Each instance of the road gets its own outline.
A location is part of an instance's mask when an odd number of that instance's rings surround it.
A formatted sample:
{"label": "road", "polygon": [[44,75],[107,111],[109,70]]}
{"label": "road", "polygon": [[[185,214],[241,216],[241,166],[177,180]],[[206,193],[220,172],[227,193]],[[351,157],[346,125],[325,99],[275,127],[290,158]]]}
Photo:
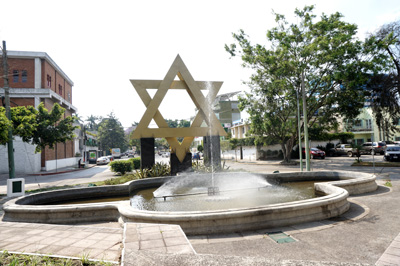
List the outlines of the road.
{"label": "road", "polygon": [[[25,189],[30,190],[48,187],[69,185],[90,183],[105,180],[113,177],[115,174],[111,172],[108,166],[104,165],[105,166],[96,166],[86,169],[75,171],[58,174],[42,175],[17,175],[17,177],[25,178]],[[3,174],[0,177],[0,194],[7,194],[7,175]]]}

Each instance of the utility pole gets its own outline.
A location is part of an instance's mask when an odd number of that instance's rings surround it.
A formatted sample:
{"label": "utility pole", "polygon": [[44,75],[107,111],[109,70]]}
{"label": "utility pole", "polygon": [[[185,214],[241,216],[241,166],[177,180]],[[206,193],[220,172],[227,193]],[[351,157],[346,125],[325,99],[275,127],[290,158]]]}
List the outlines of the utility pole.
{"label": "utility pole", "polygon": [[[8,69],[7,56],[6,43],[3,39],[2,45],[3,43],[2,50],[3,64],[4,82],[5,100],[6,116],[9,121],[11,121],[10,99],[9,84]],[[8,150],[8,154],[9,174],[9,178],[11,179],[15,178],[15,169],[13,147],[13,140],[12,129],[13,128],[9,127],[8,132],[8,145],[7,143]]]}
{"label": "utility pole", "polygon": [[296,89],[297,107],[298,123],[299,145],[299,150],[300,168],[301,172],[303,172],[303,164],[302,151],[302,147],[301,130],[301,115],[300,111],[299,96],[298,90]]}
{"label": "utility pole", "polygon": [[304,74],[302,71],[301,84],[302,90],[303,106],[303,110],[304,132],[305,146],[306,166],[306,171],[310,171],[310,155],[309,148],[308,129],[307,109],[306,101],[306,97],[304,79]]}

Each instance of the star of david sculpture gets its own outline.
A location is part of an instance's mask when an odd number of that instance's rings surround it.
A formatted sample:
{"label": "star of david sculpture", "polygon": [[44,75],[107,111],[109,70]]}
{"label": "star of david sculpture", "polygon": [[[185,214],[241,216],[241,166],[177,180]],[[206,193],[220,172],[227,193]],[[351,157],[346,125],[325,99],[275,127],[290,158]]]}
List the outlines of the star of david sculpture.
{"label": "star of david sculpture", "polygon": [[[203,81],[195,81],[179,55],[178,54],[163,80],[130,80],[146,107],[145,112],[132,136],[133,139],[140,139],[141,147],[141,168],[150,168],[155,164],[154,141],[155,138],[165,138],[170,146],[171,152],[170,158],[171,166],[171,175],[188,170],[192,165],[192,157],[190,151],[190,146],[195,137],[204,136],[204,150],[206,158],[213,158],[213,164],[220,165],[220,152],[219,137],[227,135],[211,107],[223,82]],[[197,109],[197,113],[190,127],[182,128],[170,128],[162,115],[158,109],[166,94],[170,89],[186,90],[195,105]],[[155,94],[152,99],[146,89],[157,89]],[[149,125],[152,120],[157,124],[158,128],[149,128]],[[206,98],[201,91],[201,90],[209,90]],[[176,139],[179,137],[184,137],[181,143]],[[179,108],[179,105],[175,105],[174,108]],[[202,126],[204,121],[207,126]],[[177,76],[180,80],[174,80]]]}

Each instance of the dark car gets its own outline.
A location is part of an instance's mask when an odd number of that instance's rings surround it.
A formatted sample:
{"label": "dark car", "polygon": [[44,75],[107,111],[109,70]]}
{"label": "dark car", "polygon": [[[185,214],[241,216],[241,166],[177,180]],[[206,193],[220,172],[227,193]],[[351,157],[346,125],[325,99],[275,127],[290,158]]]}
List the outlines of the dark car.
{"label": "dark car", "polygon": [[[310,151],[311,158],[314,159],[318,158],[325,159],[325,152],[317,148],[311,148]],[[305,148],[302,148],[303,157],[305,158]]]}
{"label": "dark car", "polygon": [[346,155],[350,157],[357,156],[358,154],[358,153],[357,149],[353,148],[351,144],[337,144],[336,147],[329,150],[328,153],[329,156],[335,156]]}
{"label": "dark car", "polygon": [[386,161],[400,161],[400,146],[392,145],[388,146],[387,145],[386,151],[385,151],[383,159]]}

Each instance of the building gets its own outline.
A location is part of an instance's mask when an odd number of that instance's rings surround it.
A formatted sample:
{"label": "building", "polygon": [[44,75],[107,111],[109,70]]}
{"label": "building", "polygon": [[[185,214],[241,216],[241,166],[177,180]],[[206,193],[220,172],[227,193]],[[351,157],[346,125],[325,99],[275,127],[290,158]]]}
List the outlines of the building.
{"label": "building", "polygon": [[239,91],[235,92],[223,94],[216,96],[216,99],[214,100],[212,108],[216,116],[227,132],[232,125],[234,121],[240,120],[240,111],[238,107],[238,103],[237,95],[241,92]]}
{"label": "building", "polygon": [[366,142],[377,141],[400,141],[400,132],[395,133],[392,139],[386,139],[384,130],[379,130],[379,128],[375,121],[372,109],[371,107],[365,106],[362,110],[359,116],[351,123],[346,122],[343,126],[344,126],[344,131],[352,132],[355,136],[353,137],[355,142],[360,145]]}
{"label": "building", "polygon": [[[18,106],[34,106],[36,109],[42,101],[45,107],[50,111],[55,103],[59,103],[65,110],[64,116],[70,116],[77,112],[77,108],[72,105],[72,92],[73,82],[52,59],[47,53],[41,52],[8,51],[9,80],[11,107]],[[34,154],[35,146],[24,143],[17,137],[14,143],[15,165],[17,173],[26,173],[39,172],[41,169],[47,171],[67,166],[76,165],[77,159],[75,156],[75,146],[74,141],[68,141],[64,143],[58,143],[54,149],[47,148],[40,153]],[[4,146],[0,146],[0,172],[4,173],[8,173],[8,159],[7,148]],[[4,80],[0,78],[0,95],[4,95]]]}

